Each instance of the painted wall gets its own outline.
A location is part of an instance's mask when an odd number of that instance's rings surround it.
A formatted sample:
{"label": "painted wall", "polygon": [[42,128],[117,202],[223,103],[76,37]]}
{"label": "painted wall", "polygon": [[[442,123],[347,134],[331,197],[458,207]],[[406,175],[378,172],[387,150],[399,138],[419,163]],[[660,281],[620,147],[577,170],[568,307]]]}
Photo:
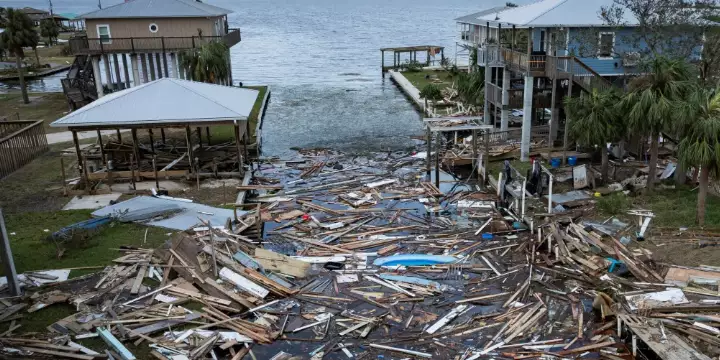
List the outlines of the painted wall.
{"label": "painted wall", "polygon": [[[109,25],[111,38],[131,38],[154,37],[185,37],[198,36],[198,29],[201,29],[203,36],[212,36],[216,35],[216,21],[220,24],[219,28],[223,35],[225,31],[224,19],[221,16],[216,18],[153,18],[144,19],[140,18],[130,19],[87,19],[86,22],[88,38],[98,38],[97,29],[97,25]],[[150,24],[156,24],[159,30],[154,33],[150,31]]]}

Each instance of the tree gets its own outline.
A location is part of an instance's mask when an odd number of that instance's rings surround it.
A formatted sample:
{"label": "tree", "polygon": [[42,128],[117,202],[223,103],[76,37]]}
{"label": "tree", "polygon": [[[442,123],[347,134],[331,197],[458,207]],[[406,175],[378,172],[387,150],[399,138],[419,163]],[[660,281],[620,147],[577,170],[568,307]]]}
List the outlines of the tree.
{"label": "tree", "polygon": [[28,105],[29,101],[22,66],[22,59],[24,55],[23,47],[36,47],[39,39],[37,32],[33,29],[33,24],[27,14],[12,8],[7,8],[6,13],[7,25],[3,33],[0,33],[0,48],[6,49],[10,54],[15,56],[17,69],[24,103]]}
{"label": "tree", "polygon": [[602,92],[595,90],[590,94],[578,97],[565,97],[565,110],[571,120],[568,127],[569,135],[582,145],[598,146],[601,150],[602,160],[602,182],[607,184],[608,176],[608,157],[607,144],[619,140],[624,132],[623,122],[617,107],[621,97],[618,91],[613,89]]}
{"label": "tree", "polygon": [[183,54],[183,66],[190,79],[196,81],[212,83],[216,83],[228,78],[230,72],[229,63],[229,48],[222,42],[213,41],[203,45],[198,49],[194,49],[187,51]]}
{"label": "tree", "polygon": [[470,112],[474,112],[475,108],[482,108],[484,100],[485,78],[484,68],[480,68],[476,71],[471,73],[459,73],[454,84],[457,90],[459,100],[469,108]]}
{"label": "tree", "polygon": [[0,7],[0,28],[2,28],[6,27],[7,20],[6,17],[6,10],[4,7]]}
{"label": "tree", "polygon": [[658,141],[660,133],[671,128],[673,118],[677,117],[678,104],[689,92],[693,86],[691,69],[685,61],[679,60],[673,60],[663,57],[657,57],[649,63],[644,71],[646,75],[633,79],[629,85],[629,91],[620,104],[622,110],[627,117],[629,128],[644,136],[650,137],[651,141],[649,172],[647,184],[649,190],[652,191],[657,176],[656,172],[658,159]]}
{"label": "tree", "polygon": [[680,113],[682,117],[679,121],[683,137],[678,146],[679,161],[688,166],[694,166],[700,169],[699,180],[699,186],[696,222],[703,227],[705,220],[705,212],[708,189],[709,175],[713,174],[717,178],[720,174],[720,92],[716,90],[706,90],[700,88],[693,92],[681,105]]}
{"label": "tree", "polygon": [[57,38],[59,35],[59,29],[56,23],[53,19],[48,18],[43,20],[40,25],[40,32],[41,36],[47,38],[47,45],[53,45],[53,41],[57,42]]}
{"label": "tree", "polygon": [[435,84],[430,83],[424,86],[420,93],[420,97],[425,99],[425,105],[427,109],[427,102],[428,100],[432,101],[434,107],[435,101],[442,98],[442,94],[440,88]]}

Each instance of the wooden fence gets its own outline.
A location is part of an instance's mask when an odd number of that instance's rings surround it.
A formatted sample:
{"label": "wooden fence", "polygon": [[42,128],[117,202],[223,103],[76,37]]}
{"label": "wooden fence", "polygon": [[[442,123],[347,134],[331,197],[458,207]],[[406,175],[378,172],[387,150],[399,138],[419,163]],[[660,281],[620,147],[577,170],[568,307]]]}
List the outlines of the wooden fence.
{"label": "wooden fence", "polygon": [[44,127],[43,126],[43,121],[4,121],[0,123],[0,157],[0,179],[3,178],[27,164],[40,155],[48,150],[48,145]]}

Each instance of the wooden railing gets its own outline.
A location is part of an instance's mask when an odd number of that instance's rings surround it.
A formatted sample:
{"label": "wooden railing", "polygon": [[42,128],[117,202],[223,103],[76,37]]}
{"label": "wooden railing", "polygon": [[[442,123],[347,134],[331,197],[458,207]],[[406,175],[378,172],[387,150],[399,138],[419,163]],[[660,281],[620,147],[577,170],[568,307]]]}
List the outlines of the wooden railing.
{"label": "wooden railing", "polygon": [[523,53],[518,51],[512,50],[505,48],[501,48],[501,53],[504,60],[505,64],[510,66],[511,68],[515,68],[519,70],[526,70],[528,65],[528,57],[527,53]]}
{"label": "wooden railing", "polygon": [[[522,135],[522,128],[512,128],[506,131],[491,132],[489,141],[490,145],[504,145],[516,143],[520,143]],[[549,129],[549,125],[543,125],[541,126],[533,126],[531,129],[531,141],[535,140],[536,141],[548,139]]]}
{"label": "wooden railing", "polygon": [[132,53],[155,52],[166,51],[171,52],[196,48],[213,41],[223,41],[229,48],[241,41],[241,34],[239,29],[230,29],[226,35],[220,36],[211,36],[171,37],[145,37],[123,38],[113,38],[107,39],[80,37],[69,39],[70,48],[73,55],[95,55],[107,53]]}
{"label": "wooden railing", "polygon": [[[7,122],[0,122],[0,133],[7,134],[0,139],[0,179],[19,169],[40,155],[48,150],[48,145],[44,127],[42,121],[11,121]],[[12,132],[8,133],[8,129],[12,129]]]}
{"label": "wooden railing", "polygon": [[502,89],[497,85],[490,83],[486,83],[486,89],[485,93],[489,102],[495,104],[502,104]]}

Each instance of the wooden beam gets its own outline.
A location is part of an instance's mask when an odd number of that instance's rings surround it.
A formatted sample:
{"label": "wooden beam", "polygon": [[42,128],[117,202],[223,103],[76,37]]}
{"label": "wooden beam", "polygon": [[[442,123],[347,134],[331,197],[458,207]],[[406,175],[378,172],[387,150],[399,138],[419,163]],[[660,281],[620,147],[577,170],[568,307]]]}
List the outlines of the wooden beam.
{"label": "wooden beam", "polygon": [[[162,170],[157,172],[157,178],[165,178],[188,177],[189,171],[187,170]],[[131,178],[133,171],[115,171],[111,173],[113,179],[120,178]],[[88,174],[88,179],[93,180],[102,180],[110,178],[110,174],[106,172],[102,173],[96,173]],[[139,172],[135,171],[134,173],[136,178],[138,177],[154,179],[156,178],[154,171]]]}

